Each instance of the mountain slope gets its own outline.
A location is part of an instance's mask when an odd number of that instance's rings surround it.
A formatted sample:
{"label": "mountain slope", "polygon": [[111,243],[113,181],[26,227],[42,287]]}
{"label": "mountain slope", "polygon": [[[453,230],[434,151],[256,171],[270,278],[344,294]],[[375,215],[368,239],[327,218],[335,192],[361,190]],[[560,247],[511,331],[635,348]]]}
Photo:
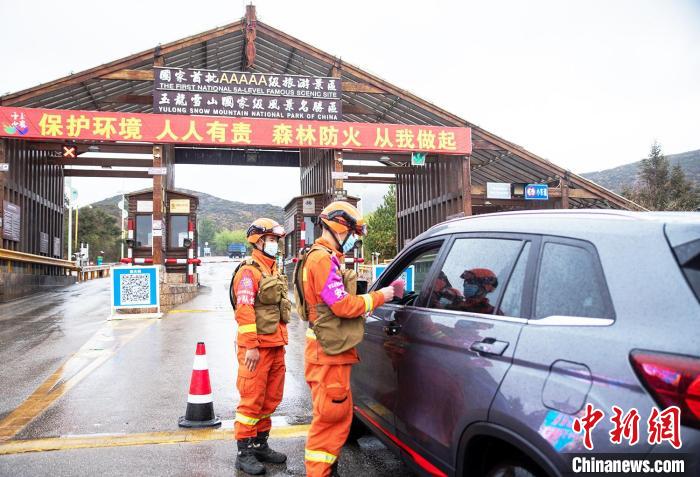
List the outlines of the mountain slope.
{"label": "mountain slope", "polygon": [[[248,204],[224,199],[201,192],[184,189],[177,189],[196,196],[199,200],[198,217],[200,221],[205,218],[211,219],[218,228],[233,230],[245,230],[256,217],[268,217],[283,223],[283,211],[281,207],[269,204]],[[119,217],[119,211],[116,204],[121,200],[121,196],[117,195],[92,204],[91,207],[102,209],[117,221]]]}
{"label": "mountain slope", "polygon": [[[605,170],[585,173],[581,175],[615,192],[620,193],[625,186],[632,186],[635,182],[640,162],[637,162],[623,165],[618,167]],[[700,184],[700,150],[696,150],[677,154],[667,155],[671,166],[679,164],[685,173],[687,178],[693,181],[697,184]]]}

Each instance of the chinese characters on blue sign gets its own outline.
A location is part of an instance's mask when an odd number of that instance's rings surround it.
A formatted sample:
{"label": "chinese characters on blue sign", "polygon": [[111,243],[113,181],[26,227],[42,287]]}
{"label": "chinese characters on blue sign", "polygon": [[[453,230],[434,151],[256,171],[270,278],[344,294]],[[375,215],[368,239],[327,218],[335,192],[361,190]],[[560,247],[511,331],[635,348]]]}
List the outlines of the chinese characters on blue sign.
{"label": "chinese characters on blue sign", "polygon": [[528,184],[525,188],[524,192],[524,196],[525,200],[548,200],[548,184]]}

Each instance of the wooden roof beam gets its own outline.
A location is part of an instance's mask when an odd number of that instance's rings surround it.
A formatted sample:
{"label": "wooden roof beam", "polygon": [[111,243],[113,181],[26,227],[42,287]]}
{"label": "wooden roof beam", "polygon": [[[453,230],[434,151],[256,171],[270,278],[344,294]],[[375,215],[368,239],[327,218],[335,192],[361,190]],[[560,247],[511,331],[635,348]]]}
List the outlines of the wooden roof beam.
{"label": "wooden roof beam", "polygon": [[150,179],[154,177],[149,175],[147,171],[132,171],[101,169],[97,170],[79,169],[64,169],[64,177],[90,177],[113,178],[139,178]]}

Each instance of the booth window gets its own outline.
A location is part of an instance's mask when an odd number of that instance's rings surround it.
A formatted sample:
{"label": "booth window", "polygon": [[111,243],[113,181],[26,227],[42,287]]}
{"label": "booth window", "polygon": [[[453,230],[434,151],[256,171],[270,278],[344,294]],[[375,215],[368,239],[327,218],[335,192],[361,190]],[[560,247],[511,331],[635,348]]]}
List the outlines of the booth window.
{"label": "booth window", "polygon": [[152,247],[152,215],[141,214],[136,216],[136,228],[135,232],[136,238],[136,247]]}
{"label": "booth window", "polygon": [[171,215],[169,222],[169,247],[171,248],[184,247],[184,241],[188,236],[188,223],[189,215]]}

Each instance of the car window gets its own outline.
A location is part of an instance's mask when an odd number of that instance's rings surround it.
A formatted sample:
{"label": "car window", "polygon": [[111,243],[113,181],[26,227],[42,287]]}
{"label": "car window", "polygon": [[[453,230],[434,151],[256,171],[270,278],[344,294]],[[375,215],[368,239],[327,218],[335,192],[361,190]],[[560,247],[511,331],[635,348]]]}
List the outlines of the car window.
{"label": "car window", "polygon": [[602,318],[612,318],[612,314],[606,305],[607,290],[601,275],[597,257],[588,250],[577,246],[549,242],[544,245],[542,254],[536,295],[535,318],[541,318],[552,316],[572,316]]}
{"label": "car window", "polygon": [[380,282],[379,287],[387,286],[392,282],[400,278],[407,282],[406,296],[402,298],[394,298],[393,303],[411,304],[423,288],[431,267],[437,258],[442,242],[438,242],[421,251],[404,266],[399,270],[391,271],[390,275],[383,274],[378,278]]}
{"label": "car window", "polygon": [[515,317],[522,317],[522,299],[525,282],[525,276],[530,248],[530,242],[527,242],[521,252],[516,265],[506,287],[500,307],[504,315]]}
{"label": "car window", "polygon": [[456,240],[446,258],[442,269],[434,281],[427,305],[431,308],[489,314],[504,314],[495,307],[502,292],[500,284],[506,281],[523,245],[522,240],[490,238],[462,238]]}

